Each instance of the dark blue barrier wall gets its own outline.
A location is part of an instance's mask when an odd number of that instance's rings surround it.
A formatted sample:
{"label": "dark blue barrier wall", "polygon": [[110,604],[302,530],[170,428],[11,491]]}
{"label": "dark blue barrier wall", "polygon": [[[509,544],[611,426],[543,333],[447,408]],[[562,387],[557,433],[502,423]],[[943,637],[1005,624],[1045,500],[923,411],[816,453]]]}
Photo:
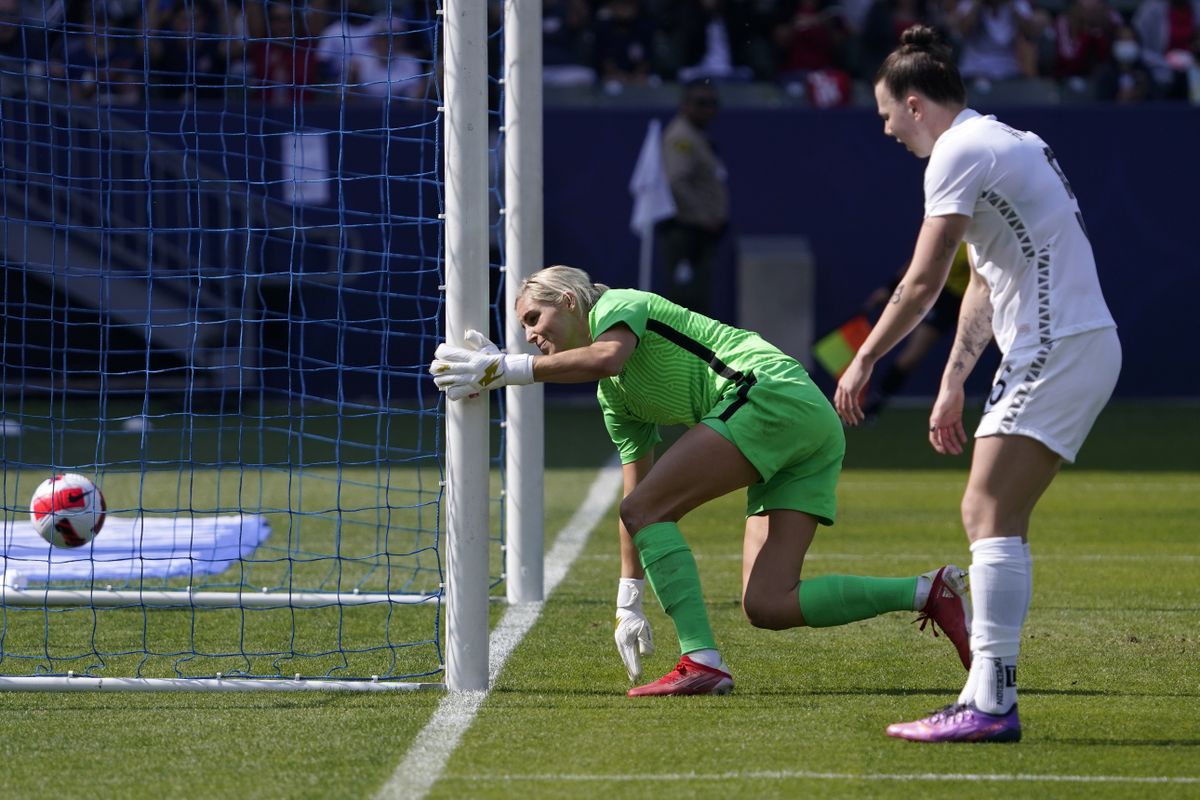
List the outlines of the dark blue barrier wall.
{"label": "dark blue barrier wall", "polygon": [[[211,109],[182,114],[178,109],[129,110],[113,115],[123,131],[152,131],[154,150],[196,152],[219,179],[217,192],[234,192],[259,211],[235,251],[252,253],[265,274],[303,275],[331,249],[360,261],[355,273],[343,276],[340,297],[329,284],[286,282],[264,290],[263,383],[269,387],[315,395],[377,397],[385,375],[388,395],[399,400],[428,388],[424,368],[438,335],[439,158],[430,110],[381,116],[380,110],[303,107],[300,129],[345,131],[329,138],[331,170],[343,179],[327,207],[292,208],[280,194],[277,134],[297,128],[290,109],[273,109],[264,117]],[[1000,116],[1012,125],[1037,131],[1051,144],[1081,201],[1109,301],[1121,329],[1126,359],[1118,394],[1128,397],[1200,396],[1191,332],[1193,307],[1200,294],[1200,109],[1186,106],[1150,106],[1133,109],[1061,107],[1005,110]],[[816,329],[830,329],[858,308],[869,291],[887,280],[908,258],[922,217],[922,163],[881,133],[881,123],[871,110],[729,109],[722,112],[713,131],[730,172],[733,215],[718,315],[735,322],[732,240],[739,236],[806,235],[816,256]],[[628,181],[650,117],[669,118],[671,109],[549,108],[545,114],[546,262],[578,265],[612,286],[636,285],[638,244],[630,230]],[[4,134],[7,145],[35,155],[43,149],[57,166],[47,169],[66,197],[90,191],[118,203],[105,179],[68,175],[89,147],[79,139],[94,122],[76,124],[60,144],[34,108],[28,123],[7,103]],[[170,208],[190,211],[195,179],[139,187],[136,180],[119,181],[130,204],[157,208],[153,231],[171,230]],[[935,388],[946,344],[910,382],[910,393],[929,395]],[[981,363],[970,387],[980,393],[988,383],[994,358]],[[332,244],[319,244],[297,228],[333,231]],[[8,165],[4,179],[10,190],[29,177]],[[31,367],[5,357],[15,384]],[[245,262],[214,263],[216,270],[245,270]],[[132,159],[135,179],[143,168],[140,157]],[[54,227],[74,224],[65,216]]]}
{"label": "dark blue barrier wall", "polygon": [[[1057,107],[1001,110],[997,116],[1016,127],[1036,131],[1052,146],[1079,198],[1096,253],[1105,293],[1120,328],[1126,356],[1118,393],[1122,396],[1199,396],[1200,384],[1192,341],[1193,309],[1200,292],[1200,109],[1184,106],[1151,106],[1134,109]],[[729,170],[733,204],[732,235],[804,235],[811,241],[817,264],[817,329],[829,329],[857,308],[870,290],[888,279],[909,258],[922,215],[922,162],[882,134],[882,124],[873,111],[861,109],[839,111],[732,109],[723,110],[712,131]],[[650,117],[670,118],[671,109],[657,110],[547,109],[545,116],[546,260],[584,267],[603,283],[636,285],[638,249],[628,225],[631,202],[626,186]],[[945,346],[909,382],[912,394],[934,393]],[[723,316],[733,321],[732,275],[726,271]],[[972,388],[982,391],[994,361],[979,366]],[[733,255],[728,251],[725,265],[732,271]]]}

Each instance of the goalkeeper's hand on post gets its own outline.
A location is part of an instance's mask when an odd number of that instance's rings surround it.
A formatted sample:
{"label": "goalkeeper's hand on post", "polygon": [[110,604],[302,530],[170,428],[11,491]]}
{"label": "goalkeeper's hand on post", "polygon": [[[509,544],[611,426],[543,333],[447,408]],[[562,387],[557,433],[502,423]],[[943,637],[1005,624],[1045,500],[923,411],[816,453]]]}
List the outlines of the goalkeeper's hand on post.
{"label": "goalkeeper's hand on post", "polygon": [[468,330],[464,337],[464,348],[444,342],[438,346],[429,369],[439,390],[444,391],[451,400],[473,397],[483,392],[509,385],[525,385],[533,382],[533,356],[526,354],[505,354],[481,333],[474,330]]}
{"label": "goalkeeper's hand on post", "polygon": [[636,682],[641,674],[641,656],[653,654],[655,649],[650,625],[642,609],[642,599],[645,579],[621,578],[619,582],[614,636],[618,651],[622,659],[631,682]]}

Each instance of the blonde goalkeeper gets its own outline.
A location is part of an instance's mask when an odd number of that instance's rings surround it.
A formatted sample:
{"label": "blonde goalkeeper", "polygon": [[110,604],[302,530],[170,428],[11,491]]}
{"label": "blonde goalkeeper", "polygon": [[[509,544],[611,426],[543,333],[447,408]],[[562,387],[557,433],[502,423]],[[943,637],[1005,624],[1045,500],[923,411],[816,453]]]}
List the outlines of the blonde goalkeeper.
{"label": "blonde goalkeeper", "polygon": [[[819,524],[832,525],[836,516],[835,492],[844,453],[843,429],[833,409],[800,364],[752,332],[728,326],[650,293],[596,285],[584,271],[557,265],[534,274],[523,283],[515,308],[528,338],[543,354],[505,354],[477,333],[469,334],[466,348],[440,344],[430,369],[438,386],[454,401],[508,384],[598,382],[598,397],[607,429],[623,463],[625,497],[620,508],[621,576],[618,584],[616,642],[631,682],[638,682],[642,658],[654,645],[642,604],[646,579],[676,628],[681,656],[675,668],[661,679],[629,689],[629,696],[723,694],[733,690],[733,676],[720,652],[708,618],[695,561],[678,524],[686,514],[710,500],[743,488],[747,489],[743,550],[743,610],[753,626],[771,629],[836,626],[894,611],[918,611],[944,630],[967,665],[968,618],[962,571],[950,564],[922,575],[895,578],[830,575],[800,580],[803,561]],[[656,460],[662,424],[686,424],[688,431]]]}

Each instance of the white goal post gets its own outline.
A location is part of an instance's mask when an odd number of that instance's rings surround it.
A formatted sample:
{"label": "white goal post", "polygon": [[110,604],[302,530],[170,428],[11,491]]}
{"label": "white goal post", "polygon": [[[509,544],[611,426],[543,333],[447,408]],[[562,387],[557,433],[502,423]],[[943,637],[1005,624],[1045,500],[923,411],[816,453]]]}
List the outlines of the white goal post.
{"label": "white goal post", "polygon": [[[441,500],[444,584],[435,591],[394,592],[364,590],[312,591],[274,587],[254,591],[241,589],[0,587],[0,612],[7,608],[285,609],[383,608],[445,606],[444,681],[398,680],[354,673],[351,679],[304,677],[287,668],[280,677],[239,676],[215,672],[215,677],[99,677],[72,671],[57,675],[0,676],[0,690],[49,691],[409,691],[433,688],[464,692],[489,689],[488,653],[490,508],[490,399],[486,394],[477,399],[445,404],[444,489]],[[488,51],[487,4],[472,0],[445,0],[440,15],[443,90],[439,124],[443,159],[443,247],[444,339],[460,343],[466,330],[485,326],[489,317],[488,164]],[[512,310],[521,279],[542,267],[542,129],[541,0],[504,0],[503,122],[504,170],[504,344],[511,352],[529,348]],[[541,384],[505,390],[504,580],[509,604],[543,600],[544,399]]]}

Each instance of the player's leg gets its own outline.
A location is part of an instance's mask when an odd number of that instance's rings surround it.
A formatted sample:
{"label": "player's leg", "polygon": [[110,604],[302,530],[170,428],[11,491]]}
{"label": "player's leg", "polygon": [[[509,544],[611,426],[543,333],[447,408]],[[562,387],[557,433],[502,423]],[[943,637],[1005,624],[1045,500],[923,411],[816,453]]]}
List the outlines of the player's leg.
{"label": "player's leg", "polygon": [[919,611],[946,631],[966,664],[969,630],[969,606],[965,597],[966,586],[962,571],[951,564],[916,577],[881,577],[850,575],[826,575],[800,580],[803,561],[817,529],[817,518],[804,512],[778,509],[747,517],[743,547],[743,609],[750,622],[757,627],[778,630],[801,626],[826,627],[841,625],[895,611]]}
{"label": "player's leg", "polygon": [[[1018,741],[1021,734],[1016,708],[1016,665],[1021,631],[1028,612],[1032,589],[1032,563],[1026,539],[1032,510],[1055,476],[1064,460],[1072,462],[1115,385],[1121,362],[1120,346],[1114,330],[1106,329],[1073,336],[1008,360],[998,369],[996,386],[979,427],[968,485],[962,504],[963,520],[972,548],[971,591],[974,603],[971,674],[957,703],[924,720],[890,726],[888,734],[921,741]],[[1004,384],[1012,375],[1027,376],[1016,386]]]}
{"label": "player's leg", "polygon": [[818,522],[814,516],[800,511],[776,509],[763,513],[749,516],[746,521],[743,543],[743,582],[742,605],[747,619],[756,627],[779,630],[805,625],[797,595],[804,558],[815,535]]}
{"label": "player's leg", "polygon": [[841,625],[895,611],[920,611],[922,622],[929,620],[944,630],[956,648],[965,667],[969,664],[969,605],[965,597],[965,576],[956,566],[948,565],[920,576],[882,577],[837,574],[801,579],[802,564],[819,522],[832,523],[836,510],[836,487],[840,474],[842,447],[841,430],[833,431],[823,446],[814,447],[806,456],[776,472],[770,480],[750,486],[743,549],[743,609],[754,626],[777,630],[800,626],[825,627]]}
{"label": "player's leg", "polygon": [[960,697],[960,702],[973,703],[980,711],[995,715],[1007,714],[1016,703],[1016,667],[1021,632],[1028,609],[1032,585],[1030,561],[1025,540],[1034,507],[1053,480],[1063,462],[1060,456],[1041,442],[1025,436],[1000,435],[977,439],[968,484],[962,503],[962,518],[972,549],[971,582],[974,611],[971,646],[974,661],[971,678]]}
{"label": "player's leg", "polygon": [[675,272],[680,262],[686,260],[684,249],[686,242],[679,224],[672,219],[658,223],[655,228],[654,279],[652,290],[675,302]]}
{"label": "player's leg", "polygon": [[[973,554],[971,573],[975,610],[972,649],[979,657],[959,702],[971,702],[990,714],[1005,712],[1016,703],[1016,665],[1020,636],[1032,596],[1032,564],[1027,537],[1032,510],[1065,461],[1073,461],[1115,385],[1121,362],[1120,344],[1113,329],[1104,329],[1061,339],[1046,347],[1010,355],[997,371],[997,382],[978,431],[970,476],[962,504],[963,520]],[[1026,376],[1018,384],[1012,376]]]}
{"label": "player's leg", "polygon": [[1033,507],[1057,474],[1062,459],[1039,441],[1024,436],[1002,435],[977,439],[968,484],[962,503],[963,522],[971,542],[972,562],[970,569],[971,591],[974,608],[971,638],[972,661],[970,674],[958,702],[923,720],[889,726],[888,735],[920,741],[1019,741],[1021,732],[1016,703],[1016,671],[1019,642],[1031,590],[1028,553],[1024,541]]}
{"label": "player's leg", "polygon": [[680,287],[682,305],[707,316],[713,316],[712,283],[718,255],[719,238],[709,231],[696,227],[689,228],[690,244],[688,256],[692,272],[689,285]]}
{"label": "player's leg", "polygon": [[759,474],[733,443],[705,425],[697,425],[684,434],[658,461],[621,503],[621,519],[632,536],[648,580],[664,609],[674,622],[683,657],[676,669],[656,682],[630,690],[629,696],[728,692],[733,684],[721,660],[707,615],[695,560],[677,524],[686,513],[708,501],[759,480]]}

